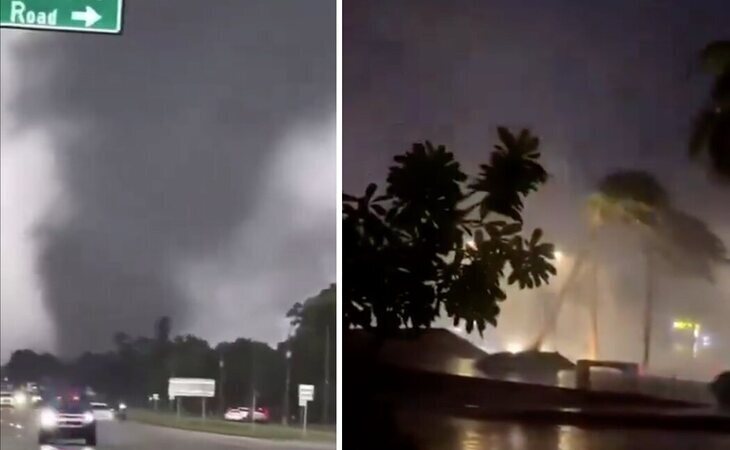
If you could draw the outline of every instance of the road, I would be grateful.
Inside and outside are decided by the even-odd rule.
[[[98,447],[88,447],[72,443],[60,445],[38,446],[37,441],[37,430],[28,418],[3,413],[0,425],[0,450],[118,450],[284,450],[328,450],[336,448],[334,444],[303,443],[276,441],[271,441],[206,434],[148,426],[129,422],[100,423],[98,430]]]

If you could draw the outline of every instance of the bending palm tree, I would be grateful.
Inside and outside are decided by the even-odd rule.
[[[565,301],[567,292],[575,282],[588,258],[592,259],[594,271],[597,266],[597,237],[602,229],[608,224],[621,224],[630,226],[639,232],[643,242],[642,248],[645,258],[645,297],[643,319],[643,334],[644,348],[642,360],[644,367],[648,366],[650,359],[654,297],[655,271],[658,262],[663,262],[681,273],[705,278],[712,282],[712,269],[715,264],[727,261],[723,243],[704,223],[688,214],[673,209],[670,205],[666,191],[650,174],[636,171],[621,171],[608,176],[599,184],[598,192],[589,198],[587,206],[591,239],[586,249],[580,252],[566,281],[559,294],[557,303],[550,320],[538,336],[532,348],[539,349],[549,332],[555,327],[559,313]],[[594,272],[593,279],[593,296],[590,309],[591,319],[591,357],[597,357],[598,340],[597,325],[597,280]]]
[[[702,51],[701,60],[705,69],[716,77],[713,86],[710,97],[704,108],[696,116],[690,141],[690,151],[692,155],[705,154],[709,159],[715,172],[723,181],[730,182],[730,41],[718,41],[710,44]]]
[[[564,284],[558,294],[558,300],[550,317],[533,344],[532,349],[540,349],[548,335],[554,330],[561,310],[567,298],[567,294],[577,281],[584,266],[590,262],[592,293],[589,310],[591,329],[589,340],[589,357],[595,359],[598,354],[598,324],[597,247],[598,237],[606,225],[619,223],[637,227],[648,232],[652,221],[652,211],[667,202],[667,195],[661,186],[645,173],[627,171],[609,175],[599,185],[598,192],[589,197],[585,207],[590,236],[588,244],[579,252]]]

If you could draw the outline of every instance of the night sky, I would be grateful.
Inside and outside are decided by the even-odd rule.
[[[496,141],[496,126],[529,127],[542,138],[544,161],[553,177],[545,188],[529,200],[526,223],[543,227],[555,244],[570,251],[581,244],[585,231],[578,207],[599,178],[618,168],[649,169],[667,186],[677,206],[703,218],[730,244],[730,191],[711,180],[703,166],[689,162],[686,148],[691,120],[709,92],[710,79],[697,64],[697,53],[711,40],[730,38],[730,3],[724,0],[682,1],[622,1],[380,0],[347,0],[344,9],[343,179],[345,192],[360,195],[369,181],[383,182],[393,155],[408,150],[412,142],[427,139],[452,149],[470,172],[486,159]],[[666,285],[668,304],[683,305],[688,299],[706,296],[727,317],[730,313],[730,282],[713,287],[682,285]],[[628,250],[617,259],[628,273],[613,280],[626,289],[622,297],[636,297],[641,286],[633,272],[633,254]],[[514,317],[506,310],[503,320]]]

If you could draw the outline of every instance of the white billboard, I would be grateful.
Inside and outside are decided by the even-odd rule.
[[[170,398],[181,397],[215,397],[215,380],[211,379],[183,378],[169,378],[168,394]]]

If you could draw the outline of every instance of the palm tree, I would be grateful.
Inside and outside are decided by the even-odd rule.
[[[717,41],[708,45],[701,53],[701,61],[706,71],[714,75],[715,77],[710,97],[704,107],[696,116],[690,140],[690,151],[693,156],[703,154],[708,157],[716,174],[724,181],[730,182],[730,41]]]
[[[558,294],[558,300],[552,313],[532,346],[536,350],[541,348],[548,334],[555,328],[560,311],[567,297],[567,294],[577,281],[584,267],[589,266],[592,288],[592,294],[589,304],[589,313],[591,328],[589,339],[589,357],[595,359],[598,354],[598,264],[597,251],[598,239],[604,227],[614,224],[624,224],[638,229],[645,233],[651,233],[651,224],[656,222],[655,212],[668,203],[668,196],[666,192],[652,176],[640,171],[621,171],[609,175],[600,182],[596,193],[590,196],[585,205],[585,217],[589,230],[589,242],[578,254],[564,284]]]
[[[665,189],[648,173],[640,171],[619,171],[607,176],[599,183],[598,191],[589,202],[591,217],[592,243],[595,247],[597,231],[609,224],[621,224],[631,227],[640,233],[644,242],[650,239],[656,232],[660,211],[665,210],[669,202],[669,197]],[[644,346],[643,365],[647,366],[650,358],[651,322],[654,296],[653,275],[653,252],[650,246],[643,246],[646,268],[644,327]],[[592,306],[593,340],[597,342],[597,305],[598,285],[593,285],[594,299]],[[594,251],[594,270],[597,270],[597,256]]]
[[[656,279],[655,273],[657,265],[661,263],[681,274],[702,277],[712,282],[712,270],[715,265],[727,261],[724,244],[702,221],[686,213],[678,211],[671,206],[667,192],[652,175],[641,171],[620,171],[609,175],[600,182],[596,193],[589,197],[586,207],[590,236],[588,245],[579,253],[571,270],[558,295],[558,301],[549,320],[532,346],[539,349],[550,331],[554,328],[561,308],[565,301],[566,294],[575,282],[586,263],[591,260],[593,295],[590,304],[591,330],[590,341],[592,358],[596,357],[598,352],[597,311],[598,306],[597,265],[597,240],[603,228],[614,223],[628,226],[640,233],[645,263],[645,295],[643,319],[644,326],[643,335],[644,345],[642,361],[644,367],[648,366],[650,358],[655,285]]]

